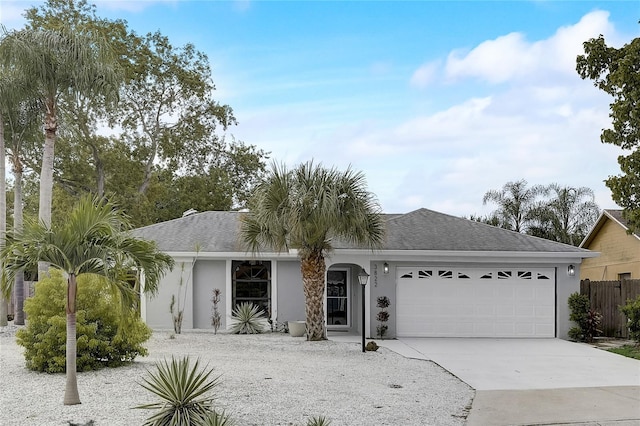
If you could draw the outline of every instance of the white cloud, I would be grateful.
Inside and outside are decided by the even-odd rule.
[[[412,86],[422,89],[433,83],[435,80],[439,71],[440,65],[440,61],[432,61],[434,62],[429,62],[422,65],[414,72],[411,78],[410,82]]]
[[[583,52],[582,43],[590,38],[603,34],[606,36],[614,31],[608,20],[609,12],[597,11],[585,15],[577,24],[559,28],[550,38],[534,42],[528,41],[524,34],[516,32],[483,42],[468,52],[454,51],[448,56],[445,68],[447,78],[455,81],[467,77],[475,77],[493,84],[530,79],[539,81],[547,77],[550,72],[557,78],[560,74],[575,75],[575,57]]]

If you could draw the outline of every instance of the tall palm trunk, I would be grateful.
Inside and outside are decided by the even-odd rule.
[[[5,155],[4,125],[2,112],[0,110],[0,249],[4,243],[4,241],[6,230],[6,178]],[[1,293],[0,295],[0,326],[6,326],[8,322],[7,313],[8,315],[8,302]],[[0,259],[0,268],[4,268],[3,261]]]
[[[46,111],[44,124],[45,134],[40,180],[39,207],[39,220],[49,227],[51,226],[51,212],[52,202],[53,180],[54,151],[56,139],[57,125],[55,97],[51,97],[46,100]],[[44,262],[39,262],[38,267],[38,278],[41,279],[48,270],[48,265]]]
[[[321,252],[313,252],[301,258],[301,270],[304,292],[306,300],[306,314],[307,340],[314,341],[327,339],[326,333],[324,309],[325,279],[326,268],[324,257]]]
[[[23,171],[21,162],[18,153],[14,153],[13,163],[14,185],[14,219],[13,223],[15,232],[21,232],[23,227],[23,212],[22,179]],[[25,325],[24,306],[24,270],[16,273],[14,284],[15,305],[14,310],[14,325]]]
[[[69,275],[67,287],[66,320],[66,328],[67,332],[66,341],[66,382],[64,400],[64,405],[75,405],[81,403],[77,385],[76,358],[77,349],[76,332],[76,304],[77,284],[76,275],[72,273]]]

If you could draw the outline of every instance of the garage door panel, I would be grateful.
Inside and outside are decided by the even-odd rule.
[[[552,269],[528,270],[524,268],[516,269],[412,268],[398,268],[397,299],[397,336],[437,337],[555,337],[555,287]]]
[[[535,311],[535,317],[538,318],[550,318],[554,317],[555,310],[553,306],[536,306]]]
[[[515,314],[515,308],[514,306],[506,305],[508,306],[503,305],[500,305],[496,306],[496,317],[497,319],[504,318],[512,318]]]

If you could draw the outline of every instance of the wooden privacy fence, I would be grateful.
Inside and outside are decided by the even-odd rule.
[[[587,279],[580,282],[580,293],[589,297],[591,308],[601,313],[602,317],[602,321],[599,328],[603,331],[602,336],[624,338],[629,338],[626,316],[620,311],[619,306],[626,304],[627,300],[636,298],[640,293],[640,279],[616,281],[591,281]]]

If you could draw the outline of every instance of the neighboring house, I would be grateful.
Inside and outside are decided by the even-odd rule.
[[[602,253],[599,257],[587,259],[583,263],[580,275],[581,279],[589,279],[595,281],[630,279],[640,279],[640,236],[636,233],[629,234],[626,220],[622,216],[622,210],[603,210],[595,225],[580,245],[580,247]]]
[[[387,337],[566,337],[570,326],[567,300],[570,294],[579,290],[580,263],[598,254],[591,251],[420,208],[407,214],[386,215],[386,237],[382,249],[372,251],[335,242],[335,250],[327,260],[327,285],[325,307],[328,330],[362,333],[362,292],[357,276],[363,267],[371,276],[365,289],[365,332],[368,337],[376,338],[376,301],[379,296],[388,296],[390,301]],[[141,228],[135,231],[138,236],[156,241],[161,249],[175,258],[177,267],[161,281],[157,297],[143,299],[142,316],[153,329],[172,329],[169,307],[172,295],[179,296],[184,308],[183,329],[211,329],[212,292],[216,287],[223,293],[219,307],[225,329],[233,306],[245,300],[261,305],[271,318],[280,322],[305,319],[305,306],[299,262],[295,250],[284,253],[263,252],[255,255],[246,251],[238,240],[241,212],[209,211]]]

